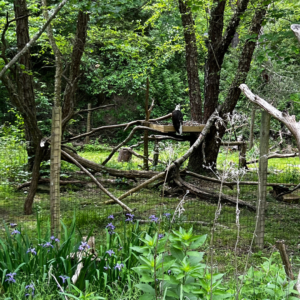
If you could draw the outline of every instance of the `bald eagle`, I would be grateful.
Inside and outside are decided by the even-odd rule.
[[[182,132],[183,116],[180,110],[180,104],[179,104],[177,105],[176,105],[175,109],[172,113],[172,119],[173,125],[177,133],[180,135],[182,134]]]

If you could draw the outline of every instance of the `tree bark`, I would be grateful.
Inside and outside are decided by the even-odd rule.
[[[205,86],[204,123],[210,113],[217,108],[218,101],[221,65],[225,54],[223,51],[228,49],[231,40],[229,37],[234,34],[233,30],[238,25],[238,21],[233,17],[220,43],[216,43],[221,31],[220,24],[222,20],[219,19],[224,11],[222,6],[224,1],[219,1],[212,16],[209,36],[213,36],[209,47],[213,49],[209,55],[206,70],[206,81]],[[230,87],[224,103],[220,109],[220,117],[224,117],[228,113],[232,113],[236,105],[241,93],[239,85],[246,80],[247,75],[250,69],[251,62],[260,30],[266,11],[265,6],[260,6],[256,11],[253,17],[249,32],[252,38],[246,41],[240,58],[236,75]],[[222,126],[218,129],[213,125],[211,129],[206,137],[205,141],[204,156],[200,148],[191,156],[188,167],[189,170],[198,173],[203,172],[202,166],[204,163],[208,165],[215,165],[219,153],[220,141],[223,137],[226,129]],[[245,8],[240,1],[240,9],[234,14],[239,16]],[[218,132],[218,139],[215,138]]]
[[[75,41],[73,47],[70,69],[69,77],[64,93],[64,102],[62,112],[62,132],[64,132],[66,128],[68,121],[73,117],[76,100],[75,97],[75,92],[77,88],[78,82],[80,75],[80,70],[81,58],[83,54],[86,41],[88,23],[89,17],[87,13],[80,10],[78,14],[77,23],[76,36]]]
[[[188,78],[189,90],[189,94],[191,114],[191,119],[200,123],[202,122],[202,106],[200,86],[198,71],[198,56],[196,40],[195,29],[195,25],[190,7],[187,5],[186,0],[178,0],[184,34],[186,51],[186,65]]]

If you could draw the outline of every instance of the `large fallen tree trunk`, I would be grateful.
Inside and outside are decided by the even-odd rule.
[[[222,183],[223,185],[230,187],[237,185],[250,185],[254,186],[258,185],[258,182],[254,181],[242,181],[238,182],[234,181],[232,182],[224,181],[222,182],[222,181],[218,179],[205,176],[195,173],[185,170],[180,173],[184,175],[188,175],[204,180],[220,184]],[[275,187],[280,186],[288,186],[292,187],[296,185],[295,184],[289,183],[267,183],[267,186]]]
[[[80,163],[83,167],[90,169],[96,172],[99,172],[107,174],[112,176],[128,178],[132,179],[141,178],[151,178],[156,175],[160,173],[159,172],[151,171],[139,171],[135,170],[125,171],[106,167],[98,164],[92,161],[86,159],[82,157],[77,154],[72,152],[65,149],[64,152],[65,152],[70,156]],[[72,162],[69,158],[62,153],[62,159],[64,160],[72,163]]]
[[[222,193],[216,193],[200,189],[189,183],[188,183],[180,178],[180,183],[188,189],[190,193],[192,193],[198,196],[203,199],[205,199],[211,201],[218,202],[220,198],[222,203],[227,203],[236,205],[237,204],[237,200],[235,198],[225,195]],[[240,206],[245,207],[252,211],[256,211],[256,207],[255,207],[244,201],[240,200],[238,200],[239,207]]]

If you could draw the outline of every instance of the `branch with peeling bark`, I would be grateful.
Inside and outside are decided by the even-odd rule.
[[[300,123],[296,121],[295,116],[295,115],[290,116],[288,113],[282,112],[280,111],[272,105],[257,95],[253,94],[246,84],[242,84],[241,83],[240,88],[247,98],[253,103],[259,106],[260,107],[272,116],[281,122],[288,128],[295,138],[296,140],[297,146],[299,150],[299,158],[300,156]]]

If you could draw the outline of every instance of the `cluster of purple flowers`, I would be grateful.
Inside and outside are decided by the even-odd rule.
[[[7,279],[5,281],[9,282],[10,283],[15,283],[16,281],[14,278],[14,276],[17,274],[15,273],[10,273],[6,275]]]
[[[117,263],[115,267],[114,268],[114,269],[118,269],[120,272],[121,270],[124,266],[125,265],[121,263]],[[112,268],[108,265],[107,265],[103,267],[105,268],[103,269],[107,270]]]
[[[108,233],[111,235],[115,233],[114,231],[115,227],[112,223],[110,223],[105,227],[108,229]]]
[[[127,213],[127,215],[126,213],[127,219],[124,220],[130,222],[131,222],[135,221],[132,219],[134,218],[134,214]]]
[[[52,241],[54,241],[58,243],[61,241],[59,239],[54,237],[55,236],[51,236],[50,239]]]
[[[164,213],[163,215],[167,218],[168,218],[172,215],[169,213]]]
[[[151,215],[149,218],[151,221],[157,223],[159,220],[159,218],[154,215]]]
[[[30,296],[30,293],[28,292],[31,292],[31,296],[35,296],[34,295],[34,292],[35,288],[33,284],[28,284],[30,285],[25,286],[25,290],[28,290],[26,294],[25,293],[25,297],[26,297]]]
[[[108,233],[111,235],[115,233],[114,231],[115,227],[112,223],[110,223],[105,227],[108,229]],[[113,220],[114,218],[114,216],[113,215],[109,215],[108,218],[109,219]]]
[[[81,242],[81,244],[78,249],[79,251],[83,251],[90,248],[90,247],[87,242]]]

